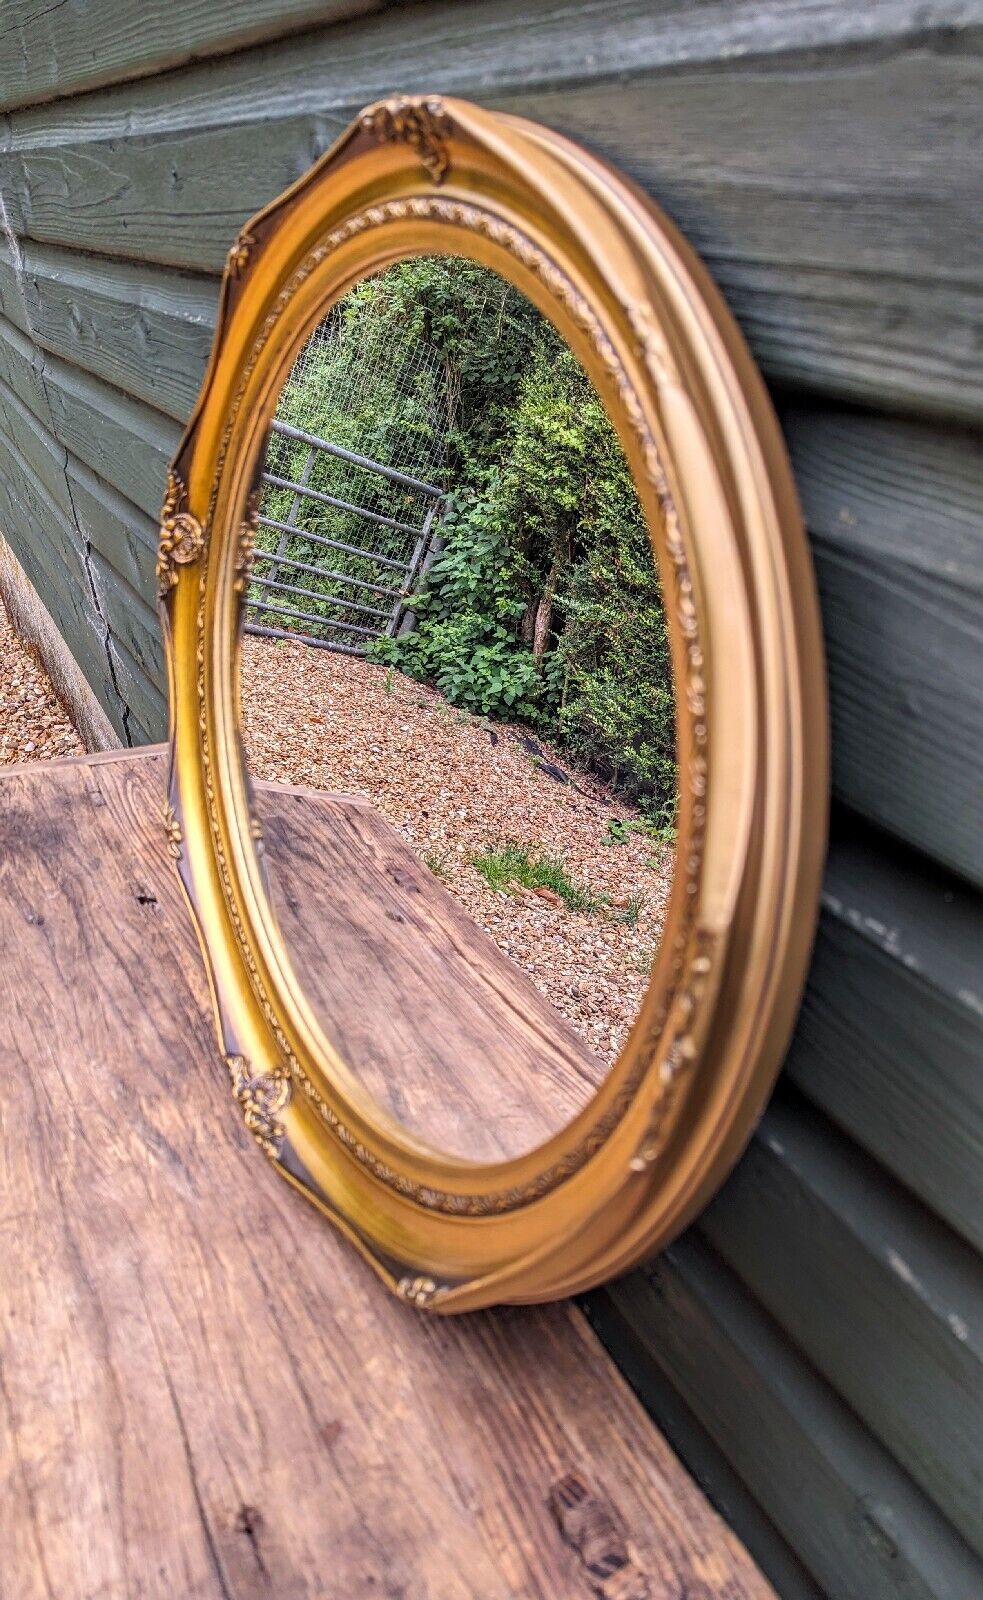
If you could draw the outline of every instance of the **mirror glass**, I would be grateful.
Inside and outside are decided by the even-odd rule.
[[[298,980],[326,1036],[377,1102],[414,1135],[449,1153],[482,1162],[513,1157],[540,1144],[585,1106],[632,1028],[662,930],[674,865],[676,783],[673,687],[661,594],[644,516],[620,442],[585,371],[550,323],[518,290],[489,269],[453,256],[403,261],[357,284],[307,339],[282,390],[266,450],[255,563],[244,603],[240,680],[244,736],[271,904]]]

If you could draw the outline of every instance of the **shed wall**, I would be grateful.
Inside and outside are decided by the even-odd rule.
[[[152,593],[157,520],[166,466],[204,374],[224,253],[244,220],[305,170],[365,102],[391,91],[453,92],[550,123],[611,158],[646,186],[708,260],[772,388],[792,454],[819,576],[832,699],[835,817],[820,929],[803,1011],[777,1095],[737,1172],[695,1228],[655,1264],[589,1299],[589,1313],[673,1442],[786,1597],[968,1597],[981,1592],[983,1209],[981,1205],[983,888],[983,541],[981,217],[983,210],[983,5],[977,0],[786,0],[515,0],[393,5],[295,0],[98,0],[39,10],[35,0],[7,0],[0,32],[0,525],[122,739],[135,744],[163,737],[166,687]]]

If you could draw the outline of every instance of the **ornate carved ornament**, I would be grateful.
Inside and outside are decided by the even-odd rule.
[[[403,143],[411,149],[436,184],[440,184],[446,176],[450,162],[448,140],[450,121],[442,101],[435,97],[421,99],[402,96],[387,100],[367,110],[360,119],[360,126],[381,143]]]
[[[166,495],[162,506],[156,571],[159,594],[163,596],[177,584],[177,569],[196,561],[202,552],[204,541],[201,523],[186,510],[187,492],[184,484],[174,471],[169,470]]]

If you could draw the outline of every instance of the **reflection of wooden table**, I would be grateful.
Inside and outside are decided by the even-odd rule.
[[[372,1094],[401,1122],[430,1142],[473,1159],[493,1160],[527,1151],[563,1126],[589,1099],[605,1068],[528,979],[458,904],[367,799],[264,784],[258,794],[273,902],[295,966],[327,1035]]]
[[[237,1117],[216,1052],[201,959],[163,842],[163,757],[121,755],[10,771],[0,777],[0,1241],[0,1594],[22,1600],[383,1600],[575,1600],[579,1595],[758,1598],[772,1593],[679,1465],[571,1305],[432,1320],[390,1299],[353,1251],[265,1164]],[[575,1550],[562,1541],[546,1504],[552,1482],[576,1469],[590,1478],[624,1521],[649,1587],[593,1587]]]

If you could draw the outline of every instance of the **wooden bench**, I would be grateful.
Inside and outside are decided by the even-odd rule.
[[[762,1600],[773,1593],[668,1448],[573,1305],[512,1309],[447,1321],[412,1312],[386,1295],[365,1265],[265,1163],[238,1119],[216,1049],[203,964],[166,850],[161,819],[165,757],[157,750],[10,769],[0,779],[0,1242],[0,1594],[23,1600],[259,1600],[469,1600],[571,1600],[596,1593],[610,1600]],[[270,812],[295,800],[270,794]]]

